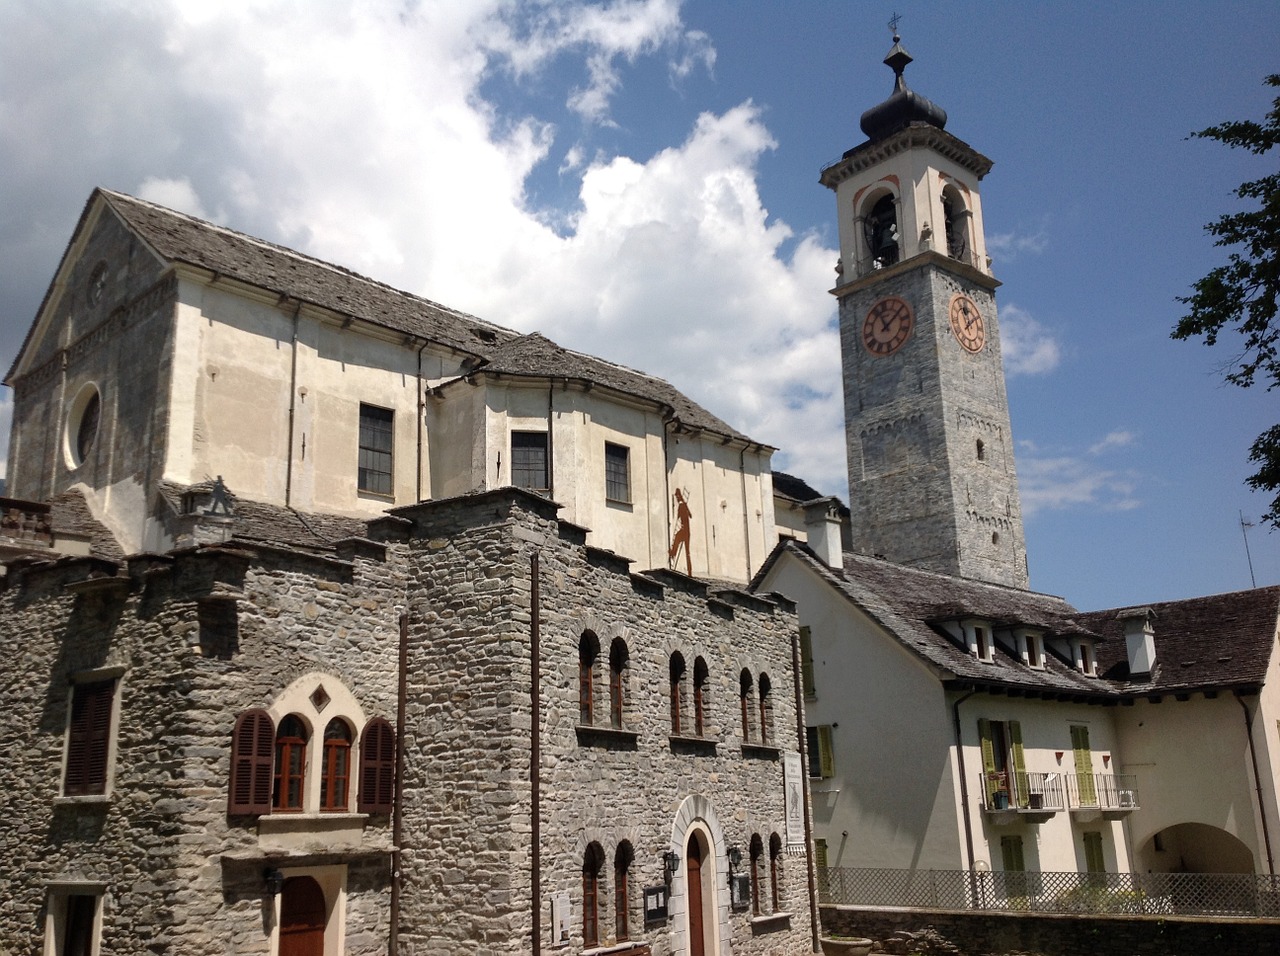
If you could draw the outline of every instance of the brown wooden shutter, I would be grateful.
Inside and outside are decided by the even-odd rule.
[[[275,729],[270,715],[263,709],[252,709],[242,713],[236,721],[232,742],[231,775],[228,792],[228,813],[241,815],[268,814],[272,808],[274,741]]]
[[[68,729],[66,772],[64,783],[64,795],[92,795],[105,794],[112,711],[116,680],[112,679],[75,685],[72,690],[71,714]]]
[[[375,717],[368,722],[362,734],[360,752],[360,784],[358,796],[358,811],[364,813],[392,813],[394,798],[395,762],[395,732],[384,718]]]

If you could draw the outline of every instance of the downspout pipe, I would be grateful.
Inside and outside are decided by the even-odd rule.
[[[399,956],[398,937],[402,875],[401,870],[401,851],[403,831],[403,809],[407,683],[407,672],[409,617],[405,611],[399,615],[399,640],[395,751],[395,777],[394,800],[392,810],[392,863],[388,945],[389,956]]]
[[[419,502],[423,500],[424,435],[425,429],[425,399],[423,369],[423,353],[428,344],[428,340],[423,340],[422,344],[417,351],[417,450],[415,500]]]
[[[952,704],[953,721],[960,787],[968,866],[972,880],[975,864],[975,853],[967,782],[968,778],[965,766],[959,708],[961,704],[977,693],[977,689],[972,689]]]
[[[1254,740],[1252,734],[1253,715],[1241,697],[1238,693],[1235,698],[1241,707],[1243,712],[1255,786],[1255,792],[1259,816],[1262,826],[1263,836],[1269,874],[1274,877],[1276,874],[1262,789]]]
[[[807,746],[803,691],[801,683],[802,666],[799,639],[799,626],[792,631],[791,646],[793,687],[795,699],[798,749],[801,755],[802,795],[802,810],[804,823],[811,932],[811,953],[821,953],[815,866],[813,856],[813,850]]]
[[[531,743],[530,766],[531,821],[531,869],[532,955],[540,956],[541,950],[540,818],[540,573],[540,555],[536,552],[531,555],[531,584],[530,595],[531,611],[530,652],[531,684]]]
[[[299,317],[301,306],[301,300],[295,300],[292,319],[290,386],[289,398],[287,438],[285,508],[292,508],[293,453],[294,449],[297,390],[297,359],[299,335]]]

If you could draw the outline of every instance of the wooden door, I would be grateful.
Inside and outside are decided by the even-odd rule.
[[[323,890],[312,877],[302,876],[286,879],[282,891],[279,956],[324,956],[324,941],[326,917],[326,906]]]
[[[700,842],[696,835],[690,835],[686,849],[686,877],[688,901],[689,937],[689,956],[706,956],[702,876],[703,852]]]

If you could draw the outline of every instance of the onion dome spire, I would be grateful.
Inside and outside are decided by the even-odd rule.
[[[895,32],[893,36],[893,46],[883,62],[895,72],[895,89],[888,99],[864,112],[861,117],[860,124],[862,130],[872,142],[882,139],[910,125],[931,125],[941,129],[946,127],[947,115],[943,109],[925,97],[909,89],[906,84],[903,75],[904,69],[913,59],[902,45],[900,36]]]

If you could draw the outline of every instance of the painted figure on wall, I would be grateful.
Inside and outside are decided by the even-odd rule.
[[[692,576],[690,549],[690,530],[691,514],[686,497],[680,489],[675,489],[674,496],[676,507],[676,529],[669,552],[669,567],[675,568],[677,556],[683,548],[686,564],[686,574]]]

